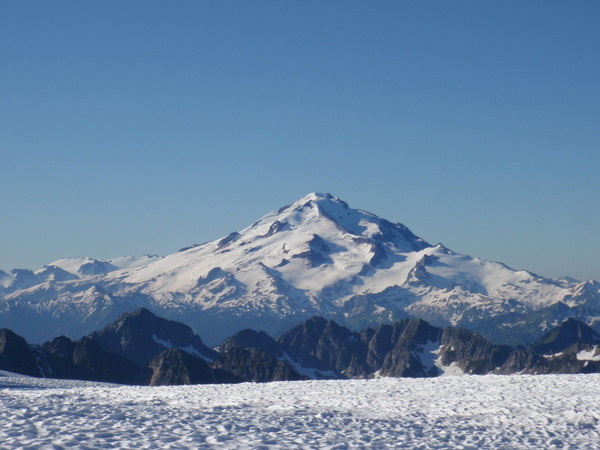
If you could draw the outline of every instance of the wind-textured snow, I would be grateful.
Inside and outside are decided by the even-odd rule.
[[[0,375],[0,442],[7,447],[132,448],[349,448],[353,447],[460,448],[587,448],[600,448],[600,375],[488,376],[445,377],[430,379],[396,379],[315,381],[157,387],[131,387],[75,381],[51,380],[15,376],[5,372]]]

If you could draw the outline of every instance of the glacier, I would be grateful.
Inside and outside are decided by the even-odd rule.
[[[0,443],[11,448],[217,448],[221,449],[270,448],[449,448],[481,449],[488,448],[600,448],[600,375],[570,375],[452,376],[429,379],[385,378],[370,380],[312,381],[157,387],[124,386],[67,380],[38,379],[0,371]]]

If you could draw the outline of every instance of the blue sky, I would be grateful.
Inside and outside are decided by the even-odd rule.
[[[600,279],[600,3],[593,1],[466,2],[244,1],[102,1],[8,1],[0,3],[0,156],[1,169],[0,268],[39,267],[59,258],[86,255],[104,259],[129,254],[167,254],[187,245],[214,239],[246,226],[268,212],[313,191],[330,192],[357,207],[404,224],[431,243],[441,242],[454,250],[550,276],[568,274],[581,279]]]

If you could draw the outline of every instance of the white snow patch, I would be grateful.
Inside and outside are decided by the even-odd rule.
[[[576,356],[577,360],[586,361],[600,361],[600,355],[595,353],[599,350],[597,346],[590,350],[582,350],[578,352]]]
[[[466,374],[459,366],[457,362],[453,362],[449,365],[442,364],[440,354],[442,347],[438,341],[430,341],[424,346],[422,346],[423,350],[420,353],[420,357],[421,361],[426,368],[426,370],[434,367],[438,368],[439,376],[458,376]]]
[[[168,349],[176,348],[201,358],[208,362],[212,362],[212,359],[211,359],[197,351],[191,344],[186,347],[176,346],[172,344],[170,340],[164,340],[159,338],[155,335],[151,336],[155,342],[163,346]]]
[[[152,337],[155,342],[163,346],[168,349],[170,349],[174,347],[170,341],[171,340],[165,340],[158,338],[154,333]]]
[[[378,224],[370,220],[367,220],[363,219],[359,221],[359,226],[361,226],[365,228],[365,230],[362,234],[367,237],[371,238],[375,235],[381,232],[380,228]]]
[[[564,352],[558,352],[560,353],[551,354],[547,354],[541,355],[545,358],[554,358],[562,356]]]

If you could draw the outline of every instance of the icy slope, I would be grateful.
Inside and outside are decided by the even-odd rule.
[[[400,447],[415,448],[598,448],[600,437],[599,375],[486,376],[447,377],[432,379],[397,379],[285,382],[253,384],[170,387],[130,387],[82,382],[15,377],[7,372],[0,374],[0,442],[11,448],[52,446],[74,448],[300,448],[308,447],[329,448],[351,447],[366,448]]]
[[[396,278],[408,269],[406,264],[397,265],[397,255],[421,250],[430,246],[401,225],[394,225],[369,213],[351,209],[343,202],[326,194],[311,194],[289,206],[267,215],[251,226],[239,232],[233,233],[223,239],[181,251],[139,270],[121,280],[127,283],[144,283],[146,293],[158,293],[198,291],[209,296],[216,286],[215,280],[227,282],[227,275],[232,275],[245,291],[276,291],[278,287],[268,285],[265,280],[283,280],[285,284],[295,287],[308,297],[315,297],[327,287],[360,276],[378,263],[395,265],[392,276]],[[374,289],[381,289],[386,283],[380,280],[372,284]]]
[[[600,319],[600,285],[594,282],[580,283],[570,279],[550,280],[525,271],[515,271],[505,265],[455,253],[441,245],[432,246],[400,224],[394,224],[365,211],[353,209],[340,199],[327,194],[314,193],[265,216],[247,228],[215,241],[186,248],[165,257],[122,258],[106,261],[82,258],[57,261],[50,266],[58,275],[40,277],[38,273],[0,274],[0,284],[4,290],[4,301],[0,303],[0,326],[5,316],[17,319],[13,329],[35,341],[23,324],[32,316],[38,321],[50,320],[54,328],[68,334],[89,332],[93,329],[71,321],[79,314],[85,317],[84,324],[114,320],[119,313],[145,306],[162,316],[187,322],[211,345],[243,328],[264,329],[274,336],[315,314],[334,319],[342,324],[357,328],[407,317],[421,317],[436,325],[460,325],[476,331],[493,340],[514,343],[537,336],[571,315],[593,324]],[[95,301],[81,302],[91,288],[98,293]]]

